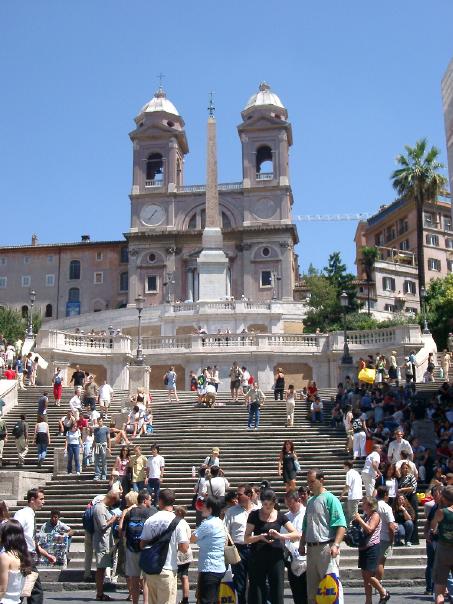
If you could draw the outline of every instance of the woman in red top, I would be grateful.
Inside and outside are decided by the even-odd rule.
[[[311,383],[310,381],[307,390],[308,394],[314,396],[316,395],[318,391],[317,387],[316,382],[312,381]]]

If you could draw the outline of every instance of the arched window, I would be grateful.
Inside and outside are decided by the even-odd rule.
[[[69,279],[72,280],[79,280],[80,278],[80,261],[78,260],[73,260],[70,262],[69,271]]]
[[[273,175],[273,162],[272,149],[268,146],[262,146],[257,149],[256,156],[256,171],[257,179],[260,180],[272,179]]]
[[[52,304],[47,304],[45,308],[45,317],[47,318],[51,318],[53,313]]]
[[[197,227],[197,215],[195,212],[191,217],[188,223],[188,229],[196,229]]]
[[[231,229],[232,227],[231,222],[228,216],[225,212],[222,212],[221,214],[222,228],[225,229]]]
[[[120,273],[120,291],[128,291],[128,273],[127,271]]]
[[[28,316],[28,307],[27,305],[23,305],[21,308],[21,312],[22,318],[27,318]]]
[[[147,183],[154,183],[152,184],[162,183],[163,179],[164,172],[163,163],[163,156],[159,153],[153,153],[148,156],[146,164],[146,179]]]
[[[79,302],[80,300],[80,292],[79,288],[74,287],[69,289],[68,294],[68,302]]]

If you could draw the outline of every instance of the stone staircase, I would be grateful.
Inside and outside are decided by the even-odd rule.
[[[157,442],[167,463],[163,486],[175,490],[178,503],[189,507],[193,492],[192,465],[199,466],[214,445],[220,447],[221,466],[232,487],[241,482],[259,483],[263,479],[269,480],[279,496],[284,496],[283,484],[277,474],[277,460],[283,441],[287,438],[294,440],[302,468],[302,475],[298,484],[304,484],[306,470],[311,467],[321,467],[326,473],[326,486],[338,495],[344,483],[342,461],[346,458],[344,433],[336,431],[329,424],[332,391],[324,389],[319,392],[324,400],[325,420],[323,424],[312,425],[308,417],[307,404],[297,401],[294,428],[286,428],[285,403],[273,401],[273,393],[269,393],[261,414],[260,430],[247,431],[247,413],[244,405],[231,403],[227,393],[218,393],[219,406],[209,409],[196,407],[194,392],[180,392],[180,402],[169,405],[166,391],[153,392],[154,434],[137,440],[141,445],[145,454],[149,454],[151,442]],[[50,508],[59,508],[62,513],[62,520],[73,528],[75,533],[71,550],[71,562],[66,570],[44,568],[42,575],[48,589],[82,589],[83,549],[82,513],[86,505],[94,496],[107,490],[107,481],[93,482],[93,469],[86,469],[81,476],[58,474],[45,484],[46,508],[37,514],[37,527],[48,519]],[[425,546],[397,547],[393,558],[387,562],[386,585],[418,582],[424,577]],[[61,408],[56,408],[52,402],[47,414],[53,439],[46,462],[40,470],[36,468],[36,447],[31,445],[24,470],[52,472],[55,448],[63,447],[63,437],[57,436],[57,420],[63,416],[72,391],[65,388]],[[30,430],[34,424],[36,402],[43,388],[29,389],[19,394],[19,404],[6,418],[10,430],[21,413],[25,413],[30,421]],[[357,552],[343,545],[341,567],[344,584],[362,585],[357,563]],[[116,392],[111,411],[118,412],[127,399],[127,392]],[[13,439],[5,447],[5,459],[12,464],[16,460]],[[186,518],[193,527],[195,519],[194,511],[189,511]],[[192,568],[191,582],[195,580],[196,564]],[[110,468],[118,451],[118,446],[109,462]],[[420,520],[420,532],[424,523]]]

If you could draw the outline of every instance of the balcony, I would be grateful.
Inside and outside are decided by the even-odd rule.
[[[164,182],[163,180],[159,180],[153,179],[155,180],[145,180],[145,188],[161,188],[164,186]]]
[[[274,176],[273,172],[259,172],[261,173],[256,173],[256,180],[259,181],[268,181],[273,180]]]
[[[195,184],[197,185],[180,186],[177,188],[177,192],[180,193],[206,192],[206,185],[202,184]],[[243,183],[242,182],[220,183],[218,185],[218,190],[222,191],[227,190],[238,190],[242,189]]]
[[[416,254],[409,251],[404,251],[399,249],[379,246],[378,249],[379,255],[376,261],[405,265],[403,266],[417,267]]]

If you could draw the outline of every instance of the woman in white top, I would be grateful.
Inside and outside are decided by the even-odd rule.
[[[69,431],[66,436],[65,449],[65,453],[67,456],[67,473],[72,475],[72,471],[73,459],[75,463],[76,474],[80,476],[80,450],[83,445],[80,431],[78,428],[76,423],[74,423]]]
[[[50,437],[49,428],[44,416],[40,415],[38,421],[35,426],[34,437],[37,445],[38,459],[37,466],[41,467],[46,457],[47,453],[47,448],[51,441]]]
[[[292,427],[294,423],[295,399],[295,394],[294,385],[290,384],[287,390],[285,395],[286,403],[286,411],[287,419],[286,423],[287,427]]]
[[[27,547],[22,526],[17,520],[12,519],[2,524],[2,529],[0,533],[0,546],[3,550],[0,554],[0,601],[4,604],[18,604],[21,600],[21,594],[24,584],[26,575],[31,572],[32,561]]]

